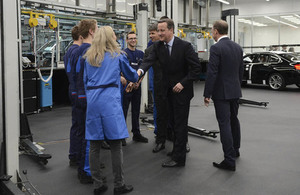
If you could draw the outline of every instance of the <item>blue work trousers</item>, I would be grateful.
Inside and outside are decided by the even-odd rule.
[[[140,112],[141,94],[141,87],[139,87],[139,88],[128,93],[124,92],[123,101],[123,110],[125,118],[125,120],[126,120],[130,102],[131,104],[131,109],[132,117],[131,115],[132,121],[132,133],[135,134],[140,134],[139,119]]]
[[[89,151],[89,145],[87,145],[87,142],[85,138],[85,134],[86,114],[86,109],[87,107],[86,98],[79,98],[77,99],[76,108],[77,106],[76,112],[76,116],[78,119],[78,123],[79,129],[78,133],[80,140],[80,155],[78,171],[80,172],[84,172],[86,174],[90,176],[91,175],[90,172],[86,172],[85,170],[89,170],[89,156],[89,152],[86,151]]]
[[[72,110],[72,123],[70,131],[70,142],[69,155],[69,159],[71,160],[78,161],[80,152],[80,142],[79,132],[78,121],[76,113],[76,106],[77,94],[70,91],[69,93],[69,97],[71,102]]]

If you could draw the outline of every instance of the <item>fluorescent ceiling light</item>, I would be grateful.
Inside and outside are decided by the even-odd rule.
[[[298,17],[299,19],[300,17],[298,14],[294,14],[294,16]]]
[[[275,22],[283,24],[290,26],[294,28],[298,28],[298,27],[288,23],[277,20],[267,16],[263,16],[266,18]]]
[[[280,16],[281,18],[285,18],[284,19],[299,25],[300,23],[300,18],[297,17],[292,15],[288,15],[284,16]]]
[[[225,4],[231,4],[227,1],[223,0],[215,0]]]
[[[238,22],[240,22],[248,24],[255,26],[263,27],[268,25],[261,23],[249,20],[241,18],[242,19],[238,19]]]

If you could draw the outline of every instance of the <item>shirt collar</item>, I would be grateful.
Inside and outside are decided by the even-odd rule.
[[[173,36],[173,38],[167,43],[165,44],[168,44],[171,48],[173,45],[175,36]]]
[[[224,35],[220,37],[217,41],[218,43],[221,39],[229,37],[226,35]]]

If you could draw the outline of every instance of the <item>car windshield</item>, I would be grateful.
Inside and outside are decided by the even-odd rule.
[[[300,56],[295,54],[290,53],[286,53],[284,54],[280,54],[280,56],[288,60],[289,61],[300,61]]]

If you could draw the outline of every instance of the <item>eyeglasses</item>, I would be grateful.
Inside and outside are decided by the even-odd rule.
[[[128,40],[136,40],[138,38],[128,38]]]

